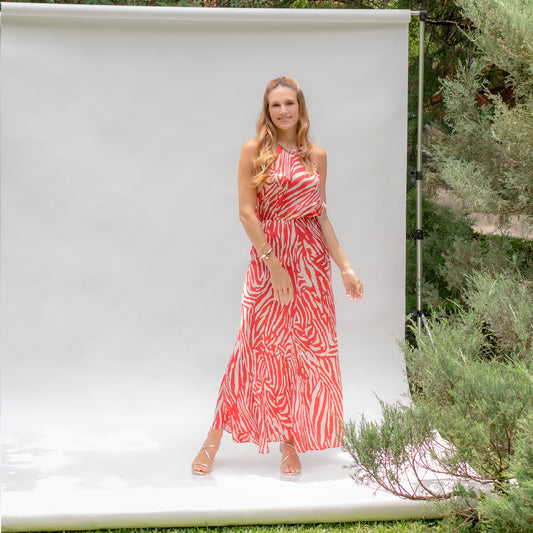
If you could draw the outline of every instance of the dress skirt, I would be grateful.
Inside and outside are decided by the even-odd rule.
[[[269,453],[269,442],[277,442],[294,438],[297,453],[341,446],[343,417],[341,380],[338,357],[335,311],[331,281],[331,264],[321,227],[316,216],[303,216],[291,219],[263,219],[262,226],[265,234],[276,255],[291,277],[295,296],[292,302],[284,305],[274,301],[268,268],[253,247],[243,290],[241,321],[237,340],[220,388],[212,429],[223,429],[231,433],[235,442],[253,442],[259,446],[259,453]]]

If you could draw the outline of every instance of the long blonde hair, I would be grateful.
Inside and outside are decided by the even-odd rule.
[[[268,83],[264,95],[262,112],[257,124],[258,154],[253,163],[253,175],[250,183],[259,189],[270,176],[269,169],[276,158],[276,150],[278,138],[277,129],[271,118],[269,110],[269,98],[271,91],[281,86],[293,89],[296,93],[299,110],[299,115],[297,127],[297,143],[301,147],[300,160],[309,173],[314,172],[314,167],[310,158],[312,151],[312,144],[309,138],[309,129],[310,123],[304,95],[298,84],[292,78],[280,77],[272,80]]]

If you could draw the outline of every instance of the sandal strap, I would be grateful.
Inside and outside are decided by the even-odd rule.
[[[200,450],[200,453],[203,452],[209,462],[209,464],[204,463],[199,461],[194,461],[191,465],[194,474],[203,475],[208,474],[211,470],[213,465],[214,459],[210,454],[208,450],[209,448],[213,448],[218,449],[220,445],[210,444],[206,444],[205,441]],[[202,471],[194,469],[194,466],[199,466],[206,469]]]
[[[211,468],[209,467],[211,466],[204,463],[197,462],[193,462],[191,466],[195,466],[196,465],[204,467],[207,469]]]
[[[213,445],[215,444],[207,445],[204,443],[203,447],[202,445],[201,451],[203,451],[207,457],[210,463],[213,464],[213,459],[207,450],[209,448],[214,448],[218,449],[220,445]],[[194,463],[192,464],[196,464],[204,466],[209,469],[209,466],[201,463]]]
[[[291,451],[286,455],[282,458],[282,463],[281,461],[282,467],[286,461],[293,455],[297,455],[297,453],[294,445],[290,443],[286,442],[282,442],[281,445],[282,446],[288,446],[292,448],[292,451]]]

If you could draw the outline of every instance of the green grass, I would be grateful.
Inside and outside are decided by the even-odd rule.
[[[440,520],[402,520],[400,521],[378,522],[364,522],[321,524],[271,525],[261,526],[236,526],[214,527],[188,527],[160,529],[156,528],[142,529],[124,529],[91,531],[78,533],[338,533],[342,532],[353,533],[444,533],[451,531]]]

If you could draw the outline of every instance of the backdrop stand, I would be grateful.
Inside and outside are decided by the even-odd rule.
[[[422,257],[422,242],[427,231],[423,229],[422,220],[423,215],[422,206],[422,183],[423,177],[422,154],[423,118],[424,61],[425,55],[424,45],[425,35],[425,22],[428,12],[421,6],[419,11],[413,11],[411,14],[419,17],[419,73],[418,96],[418,115],[417,138],[417,164],[415,173],[416,189],[416,222],[417,226],[415,238],[416,240],[416,282],[417,308],[408,314],[408,318],[416,317],[418,331],[420,334],[423,325],[434,347],[434,344],[423,308],[422,299],[422,270],[423,266]]]

